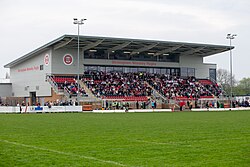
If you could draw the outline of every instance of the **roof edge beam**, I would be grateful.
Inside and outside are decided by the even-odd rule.
[[[68,44],[74,39],[72,38],[70,39],[65,41],[58,44],[54,46],[54,50],[56,50],[67,45]]]
[[[200,51],[206,47],[201,47],[194,49],[190,48],[192,49],[182,53],[181,56],[186,56]]]
[[[178,45],[180,46],[176,46],[166,49],[160,51],[155,53],[154,56],[160,56],[160,55],[169,53],[174,51],[178,49],[184,45]]]
[[[133,42],[131,41],[127,42],[126,42],[122,44],[115,46],[107,50],[110,54],[112,51],[115,51],[123,48],[127,46],[131,43]]]
[[[130,55],[133,55],[141,52],[146,51],[153,48],[159,44],[160,43],[155,43],[150,45],[149,45],[138,49],[133,51],[133,52],[130,53]]]
[[[95,42],[89,44],[81,48],[83,50],[88,50],[99,45],[100,44],[105,40],[103,39],[101,40],[99,40]]]

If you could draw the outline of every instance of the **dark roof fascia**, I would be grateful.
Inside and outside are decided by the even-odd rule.
[[[203,46],[212,47],[221,47],[230,49],[230,46],[224,45],[207,44],[202,43],[198,43],[182,42],[165,41],[159,40],[152,40],[142,39],[126,38],[112,37],[108,37],[92,36],[81,36],[78,38],[87,39],[85,38],[92,39],[101,39],[99,40],[103,39],[106,40],[104,39],[113,40],[119,40],[126,41],[139,42],[160,43],[165,44],[163,43],[167,44],[171,43],[172,44],[181,45],[194,46],[192,45],[198,46],[205,47]],[[65,37],[76,38],[77,38],[77,35],[65,35]],[[235,47],[231,46],[231,50],[232,49]]]
[[[91,36],[79,36],[80,39],[89,39],[110,40],[114,40],[138,42],[156,43],[167,44],[182,45],[187,46],[210,47],[223,48],[225,52],[226,51],[235,48],[232,46],[219,45],[209,44],[194,43],[182,42],[174,42],[170,41],[152,40],[138,39],[128,38],[110,37]],[[9,63],[4,66],[6,68],[10,68],[42,52],[48,49],[53,45],[58,42],[59,42],[65,38],[72,38],[77,39],[78,36],[76,35],[64,35],[44,45],[25,55]],[[209,56],[208,54],[207,56]]]

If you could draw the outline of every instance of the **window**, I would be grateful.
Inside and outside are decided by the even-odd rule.
[[[177,68],[176,71],[176,75],[179,76],[180,76],[180,69]]]
[[[195,68],[190,68],[186,69],[189,70],[187,72],[188,76],[195,76]]]
[[[84,66],[84,71],[89,71],[89,66]]]
[[[106,67],[106,72],[112,72],[113,71],[113,67]]]
[[[181,76],[186,77],[187,77],[187,71],[188,71],[186,67],[182,67],[181,70]]]
[[[146,68],[138,68],[138,72],[146,72]]]
[[[124,67],[124,72],[126,73],[131,72],[130,68],[128,67]]]
[[[146,72],[149,73],[153,73],[154,69],[152,68],[146,68]]]
[[[164,69],[160,69],[160,73],[162,74],[166,74],[166,69],[162,68]]]
[[[119,72],[123,72],[123,67],[114,67],[114,71]]]
[[[138,72],[137,68],[131,68],[131,72]]]
[[[105,72],[106,70],[107,69],[103,66],[98,66],[98,71],[100,71]]]
[[[170,75],[170,69],[166,69],[166,74]]]
[[[180,70],[183,76],[194,76],[195,72],[195,69],[193,68],[181,68],[181,71],[179,68],[157,68],[139,67],[131,67],[113,66],[93,66],[85,65],[84,67],[84,71],[95,71],[112,72],[120,72],[129,73],[144,72],[154,74],[152,73],[159,74],[165,74],[177,76],[180,76]]]
[[[176,71],[176,69],[171,69],[171,75],[176,76],[177,76]]]
[[[154,71],[155,74],[160,74],[161,72],[162,71],[158,68],[155,68]]]
[[[181,68],[181,76],[186,77],[196,76],[195,75],[195,68],[190,68],[185,67]]]
[[[89,71],[97,71],[97,66],[89,66]]]
[[[40,65],[40,69],[41,71],[45,68],[44,67],[43,65]]]
[[[215,82],[216,80],[216,69],[209,69],[209,75],[210,79],[214,80]]]

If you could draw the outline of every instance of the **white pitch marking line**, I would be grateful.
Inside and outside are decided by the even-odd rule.
[[[39,150],[47,151],[55,153],[64,155],[73,156],[86,159],[98,161],[102,163],[115,165],[120,166],[129,167],[128,165],[122,164],[114,161],[104,160],[93,157],[81,155],[70,153],[54,150],[40,147],[29,145],[24,144],[15,142],[13,142],[6,140],[2,140],[0,139],[1,142],[5,142],[6,143],[15,145],[24,147],[31,148]]]
[[[206,139],[186,141],[182,141],[176,142],[172,141],[166,142],[157,142],[153,141],[139,140],[134,140],[138,142],[153,144],[162,145],[166,145],[181,144],[190,144],[192,142],[203,142],[203,141],[207,142],[222,141],[234,140],[238,140],[247,139],[247,137],[245,138],[235,138],[219,139]]]

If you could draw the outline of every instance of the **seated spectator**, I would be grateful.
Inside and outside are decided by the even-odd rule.
[[[92,92],[92,93],[98,97],[113,96],[151,96],[151,92],[152,92],[151,88],[146,84],[144,82],[143,77],[144,79],[143,74],[139,73],[131,73],[113,72],[109,73],[101,72],[94,72],[90,71],[88,77],[87,77],[83,79],[87,86]]]
[[[79,87],[79,89],[78,88],[77,80],[73,77],[62,77],[56,76],[55,78],[54,76],[54,81],[57,83],[58,87],[58,89],[66,89],[70,95],[71,96],[76,96],[78,92],[78,89],[79,91],[80,96],[85,97],[87,97],[88,96],[86,92],[83,88]]]

